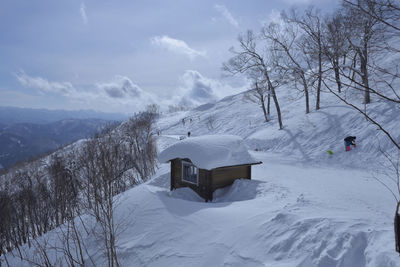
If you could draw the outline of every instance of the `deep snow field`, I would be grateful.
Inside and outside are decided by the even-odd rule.
[[[393,201],[384,188],[379,187],[366,171],[330,168],[325,167],[317,168],[299,164],[293,159],[284,158],[271,153],[258,152],[252,153],[254,157],[263,161],[263,165],[253,167],[253,180],[237,180],[231,187],[216,191],[213,203],[206,203],[189,189],[179,189],[169,192],[169,166],[163,163],[156,178],[146,184],[129,191],[123,196],[124,210],[134,207],[135,223],[121,239],[121,256],[126,266],[197,266],[400,266],[399,256],[394,252],[393,227]]]
[[[121,266],[319,266],[400,266],[400,256],[395,252],[393,224],[395,205],[394,197],[373,177],[381,177],[384,161],[379,149],[392,152],[390,142],[360,115],[329,95],[322,94],[321,110],[304,115],[304,99],[292,99],[289,95],[281,94],[278,99],[282,103],[284,130],[279,130],[272,105],[272,121],[264,123],[261,110],[256,104],[243,102],[243,95],[239,94],[224,99],[217,103],[205,105],[191,111],[163,115],[157,124],[161,134],[158,141],[160,151],[177,141],[189,131],[194,136],[209,134],[234,134],[244,138],[253,157],[264,164],[252,166],[252,180],[238,180],[231,186],[214,192],[214,202],[206,203],[192,191],[186,188],[169,191],[169,164],[161,164],[152,179],[118,196],[120,203],[116,211],[116,218],[124,223],[118,239]],[[389,107],[378,102],[370,104],[368,109],[400,138],[400,108],[395,106]],[[99,267],[105,260],[96,247],[97,240],[90,236],[85,239]],[[343,139],[348,135],[357,135],[357,148],[348,152],[344,152]],[[10,256],[9,260],[13,266],[21,266],[20,262]],[[51,238],[58,231],[52,231],[46,236]],[[214,124],[210,128],[210,115]],[[186,118],[183,126],[182,118]]]

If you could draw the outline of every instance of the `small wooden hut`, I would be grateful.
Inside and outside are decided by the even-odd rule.
[[[230,185],[237,179],[251,179],[251,165],[261,164],[252,158],[243,142],[243,139],[237,136],[229,135],[206,135],[208,136],[193,137],[176,143],[162,152],[159,157],[160,162],[171,162],[171,181],[170,190],[183,187],[189,187],[207,201],[212,201],[214,190]]]

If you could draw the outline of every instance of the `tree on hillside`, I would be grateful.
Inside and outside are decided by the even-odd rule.
[[[10,230],[10,229],[15,223],[15,215],[13,201],[11,197],[7,191],[1,189],[0,194],[0,214],[3,214],[0,217],[0,256],[11,250],[11,249],[15,242],[14,239],[15,238]]]
[[[349,80],[348,87],[359,90],[365,91],[365,95],[375,95],[378,99],[395,103],[400,103],[400,92],[397,85],[400,77],[400,64],[396,58],[400,53],[398,46],[400,31],[400,22],[395,19],[400,18],[400,3],[389,0],[358,0],[356,1],[345,1],[345,8],[351,10],[346,13],[351,14],[358,14],[358,17],[363,17],[363,19],[368,21],[372,20],[375,22],[374,26],[370,31],[371,39],[369,43],[365,44],[368,54],[366,66],[362,67],[367,70],[368,78],[368,84],[362,80],[360,81],[353,75],[346,75],[346,70],[341,70],[342,75]],[[356,74],[363,73],[354,67],[347,67],[353,69]]]
[[[257,50],[257,39],[253,32],[249,30],[244,36],[240,35],[238,39],[239,43],[239,51],[232,48],[230,50],[234,55],[228,62],[223,64],[223,70],[228,73],[235,75],[239,73],[242,73],[248,76],[253,77],[258,74],[259,79],[265,82],[266,86],[269,90],[274,102],[277,114],[279,126],[279,129],[283,129],[280,107],[276,93],[276,88],[280,85],[278,81],[272,79],[272,71],[273,67],[271,62],[272,60],[270,54],[264,54],[260,51]]]
[[[345,0],[343,2],[347,5],[351,6],[357,9],[365,15],[374,19],[382,23],[396,31],[400,31],[400,3],[395,0]]]
[[[266,87],[266,83],[262,81],[257,81],[257,80],[252,83],[252,88],[245,93],[244,98],[244,99],[254,103],[260,105],[264,115],[265,122],[266,122],[270,121],[268,117],[270,113],[270,90]]]
[[[329,62],[333,71],[338,93],[341,93],[343,85],[341,81],[340,66],[341,65],[340,61],[345,59],[349,46],[346,36],[344,21],[343,17],[340,12],[335,12],[334,14],[325,18],[324,23],[322,38],[323,57]]]
[[[381,46],[385,37],[384,32],[385,31],[384,26],[379,20],[371,16],[367,16],[356,6],[344,2],[343,6],[343,10],[345,23],[350,29],[346,31],[347,35],[346,37],[354,54],[354,59],[358,59],[358,69],[350,65],[349,67],[355,74],[361,78],[361,83],[364,96],[364,104],[369,104],[371,101],[370,78],[371,62],[373,55],[379,53],[381,50]],[[358,3],[365,8],[372,3],[367,0],[363,0]],[[375,9],[372,5],[370,8]]]
[[[115,210],[118,200],[115,196],[121,192],[122,177],[125,171],[129,169],[125,156],[128,152],[123,143],[112,135],[108,133],[100,137],[94,138],[88,141],[80,154],[81,158],[78,160],[82,163],[81,168],[83,172],[85,182],[84,201],[82,204],[86,213],[93,217],[97,223],[98,227],[93,228],[93,232],[102,242],[107,262],[107,266],[120,266],[116,249],[117,247],[117,227],[118,223],[115,220]]]
[[[128,122],[117,129],[114,125],[107,127],[95,137],[70,146],[46,158],[16,166],[0,177],[0,214],[0,262],[4,261],[6,252],[13,251],[14,256],[31,265],[40,266],[59,266],[62,262],[70,266],[84,266],[85,262],[94,265],[93,260],[89,254],[83,237],[93,233],[101,240],[108,266],[119,266],[117,247],[119,228],[122,223],[114,215],[118,200],[117,194],[149,178],[155,171],[157,153],[153,126],[159,110],[156,105],[151,105],[147,111],[137,114]],[[61,225],[63,225],[57,232],[58,240],[47,242],[46,238],[36,238]],[[94,228],[86,227],[80,217],[81,213],[91,215],[97,223]],[[31,254],[34,249],[38,255]],[[21,247],[26,242],[29,246]]]
[[[306,114],[310,113],[309,96],[309,78],[307,74],[308,70],[308,66],[306,63],[306,52],[301,42],[299,31],[296,25],[287,23],[279,24],[273,22],[262,28],[262,37],[266,40],[271,42],[271,46],[274,52],[275,58],[274,63],[274,67],[281,72],[281,77],[289,80],[294,83],[295,87],[304,93],[305,97]],[[299,80],[302,88],[298,88],[297,84]]]
[[[49,169],[51,189],[52,190],[51,195],[53,196],[52,203],[54,203],[55,218],[56,226],[57,226],[63,223],[67,220],[71,220],[76,213],[72,211],[78,208],[78,196],[80,189],[80,182],[77,177],[73,175],[71,171],[66,165],[63,158],[58,155],[54,155],[51,159]]]
[[[322,23],[321,15],[319,10],[311,6],[305,10],[303,15],[298,14],[297,9],[292,9],[287,13],[282,11],[282,17],[287,23],[291,23],[296,25],[300,29],[303,34],[299,41],[300,45],[303,47],[304,59],[307,62],[308,68],[314,75],[317,81],[316,92],[316,110],[320,110],[320,98],[322,82],[323,68],[323,60]],[[290,53],[290,47],[288,44],[289,51]]]
[[[364,105],[372,94],[382,101],[389,104],[400,104],[400,92],[397,86],[400,82],[399,63],[395,61],[390,62],[390,58],[400,55],[400,51],[397,50],[395,44],[399,42],[399,34],[395,35],[391,35],[389,40],[382,34],[390,29],[399,32],[394,28],[387,25],[381,21],[393,16],[386,15],[382,12],[376,11],[379,6],[389,5],[390,0],[359,0],[355,1],[345,1],[344,7],[340,11],[344,14],[343,23],[349,25],[346,27],[354,27],[355,36],[350,36],[354,28],[347,29],[339,25],[334,27],[338,33],[327,39],[326,46],[334,46],[337,44],[333,42],[335,36],[341,38],[345,34],[351,50],[343,50],[347,59],[351,59],[353,61],[337,66],[342,78],[341,84],[351,89],[358,90],[364,93]],[[337,81],[329,78],[324,83],[328,90],[336,96],[343,102],[359,112],[370,122],[378,127],[390,140],[397,149],[400,149],[400,142],[386,126],[372,117],[366,109],[361,107],[333,89],[330,82]],[[374,18],[361,9],[374,10]],[[361,52],[363,59],[357,60]],[[360,64],[359,70],[355,64]],[[343,22],[335,22],[340,25]],[[348,69],[354,73],[348,72]],[[379,15],[381,18],[375,17]],[[361,77],[361,80],[356,77]]]
[[[390,126],[376,120],[366,109],[366,104],[370,103],[370,97],[372,93],[381,102],[393,109],[399,108],[400,100],[400,92],[398,86],[400,82],[399,63],[390,59],[399,57],[400,52],[398,48],[400,27],[399,28],[400,8],[399,3],[391,0],[345,0],[341,11],[344,15],[344,24],[349,28],[344,31],[342,26],[335,28],[341,31],[337,36],[341,36],[344,32],[351,49],[347,53],[347,58],[353,58],[351,63],[344,67],[338,66],[339,71],[344,80],[340,82],[348,88],[359,90],[364,93],[364,109],[331,88],[330,82],[323,82],[329,91],[346,104],[361,113],[371,123],[386,135],[397,150],[397,155],[392,155],[385,151],[381,151],[389,164],[384,168],[386,180],[376,177],[392,194],[396,201],[396,206],[394,224],[396,251],[400,253],[400,216],[399,212],[400,204],[400,141],[395,130],[390,128]],[[332,39],[327,44],[331,46],[335,45]],[[346,67],[351,71],[346,72]],[[391,169],[390,173],[386,172]]]
[[[94,231],[95,235],[102,240],[105,254],[107,261],[107,266],[112,267],[116,267],[120,266],[117,250],[117,241],[122,222],[115,218],[115,210],[119,203],[119,198],[116,196],[128,188],[148,179],[155,171],[157,154],[153,128],[155,120],[158,115],[153,107],[147,111],[137,114],[119,128],[118,131],[111,129],[90,140],[77,152],[80,156],[79,160],[81,173],[85,182],[83,193],[85,201],[82,202],[86,212],[92,216],[96,221],[99,227]],[[127,172],[135,171],[139,175],[131,179]]]
[[[154,138],[155,131],[154,126],[155,121],[158,117],[160,115],[151,108],[147,111],[139,113],[130,118],[129,121],[121,126],[121,130],[122,134],[121,139],[125,141],[128,145],[130,150],[129,156],[131,157],[130,160],[136,172],[140,174],[140,180],[145,181],[154,173],[157,160],[157,155],[156,142]]]

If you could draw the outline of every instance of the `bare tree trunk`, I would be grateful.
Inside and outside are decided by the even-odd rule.
[[[304,89],[306,105],[306,114],[310,113],[309,100],[309,94],[308,87],[304,72],[302,70],[301,73],[301,77]]]
[[[316,105],[316,110],[319,110],[320,108],[320,97],[322,81],[322,48],[319,46],[321,46],[319,43],[318,60],[318,65],[319,63],[318,70],[318,81],[317,88]]]
[[[397,204],[394,221],[394,225],[395,239],[395,248],[396,252],[400,253],[400,216],[398,212],[399,212],[400,202],[397,203]]]
[[[267,109],[267,114],[270,115],[270,105],[271,95],[269,92],[268,94]]]
[[[265,122],[266,122],[270,121],[268,119],[268,117],[265,105],[265,100],[263,99],[261,99],[261,105],[263,112],[265,120]]]
[[[338,60],[335,59],[333,62],[334,71],[335,75],[335,79],[338,87],[338,93],[341,93],[342,84],[341,83],[340,78],[339,65]]]
[[[275,89],[269,77],[267,70],[264,70],[264,75],[266,79],[272,95],[276,109],[278,118],[279,128],[280,130],[284,128],[283,127],[282,121],[280,108],[276,94]]]
[[[368,77],[367,56],[367,52],[363,50],[362,55],[360,53],[360,69],[362,76],[362,82],[364,89],[364,104],[369,104],[371,100],[370,99],[369,81]]]
[[[279,127],[280,130],[284,128],[283,127],[282,121],[280,108],[277,97],[275,91],[275,89],[273,88],[271,89],[273,98],[275,105],[278,117]]]

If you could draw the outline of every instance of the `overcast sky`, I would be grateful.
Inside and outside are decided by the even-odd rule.
[[[231,79],[222,76],[221,65],[230,58],[229,47],[236,45],[237,35],[249,29],[258,30],[262,24],[277,16],[282,9],[286,9],[293,5],[301,7],[312,4],[326,11],[334,8],[336,0],[240,0],[213,1],[203,0],[146,0],[141,1],[129,0],[88,0],[84,1],[62,0],[0,0],[0,105],[26,107],[57,109],[94,109],[99,111],[133,113],[152,103],[163,105],[182,103],[196,105],[217,99],[246,89],[243,79]]]

